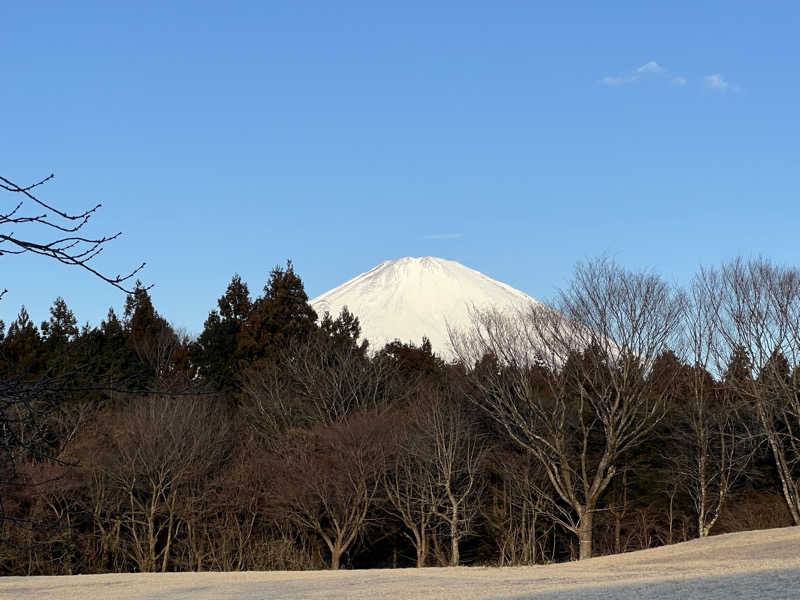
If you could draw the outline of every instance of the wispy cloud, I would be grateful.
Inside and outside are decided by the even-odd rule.
[[[424,239],[431,240],[440,240],[455,239],[459,239],[463,237],[463,233],[437,233],[435,234],[424,235]]]
[[[655,61],[648,61],[648,62],[634,69],[630,72],[625,74],[614,76],[605,76],[600,81],[601,85],[612,86],[616,86],[634,83],[641,78],[648,75],[664,73],[665,69]]]
[[[665,83],[680,87],[686,86],[689,82],[687,78],[676,73],[672,73],[655,61],[649,61],[626,73],[618,75],[608,75],[599,80],[600,84],[607,86],[621,86],[634,83],[647,78],[661,79]],[[728,81],[719,73],[704,76],[701,85],[707,89],[723,93],[728,92],[741,92],[741,87]]]
[[[656,61],[650,61],[645,64],[637,68],[636,71],[638,73],[659,73],[663,71],[663,69]]]
[[[722,75],[717,73],[705,76],[703,81],[706,88],[713,90],[722,92],[731,91],[738,92],[741,88],[737,85],[731,83],[724,79]]]
[[[601,84],[609,86],[613,86],[622,85],[634,82],[639,77],[633,76],[605,76],[600,81]]]

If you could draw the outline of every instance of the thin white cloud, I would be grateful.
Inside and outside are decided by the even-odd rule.
[[[722,92],[731,91],[740,91],[739,86],[735,85],[724,79],[724,78],[720,73],[704,76],[704,84],[706,88],[713,90]]]
[[[603,77],[600,81],[601,84],[609,86],[615,86],[627,84],[631,83],[637,80],[638,78],[637,76],[630,75],[626,76],[609,76]]]
[[[663,69],[657,62],[653,61],[649,61],[636,69],[636,73],[659,73],[663,71]]]
[[[634,69],[628,73],[616,76],[606,76],[599,80],[600,84],[608,86],[619,86],[633,83],[644,77],[651,75],[666,74],[666,70],[659,64],[655,61],[649,61],[644,64]],[[676,77],[673,79],[681,79],[685,84],[685,80],[681,77]]]
[[[462,233],[439,233],[435,234],[424,235],[424,239],[431,240],[459,239],[464,236]]]
[[[683,86],[687,84],[687,79],[684,77],[680,76],[676,76],[671,79],[671,83],[674,85],[679,86]]]

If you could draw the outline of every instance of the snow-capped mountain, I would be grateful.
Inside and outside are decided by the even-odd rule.
[[[453,357],[447,326],[457,330],[465,330],[471,327],[469,311],[473,306],[479,309],[494,308],[503,311],[517,310],[537,301],[524,293],[455,261],[426,256],[418,258],[408,257],[383,262],[372,269],[313,299],[310,303],[321,317],[327,310],[335,318],[345,306],[359,318],[362,329],[362,337],[369,340],[371,349],[378,350],[388,342],[397,339],[419,345],[424,335],[431,341],[433,351],[448,360]]]

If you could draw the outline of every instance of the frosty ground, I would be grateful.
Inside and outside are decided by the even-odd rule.
[[[670,598],[711,600],[755,598],[787,599],[800,597],[800,527],[785,528],[723,535],[665,547],[584,561],[543,566],[506,568],[470,567],[355,571],[130,574],[48,577],[10,577],[0,580],[0,596],[3,600],[40,598],[94,600],[117,599],[213,600],[307,599],[339,598],[356,599],[522,599],[597,600],[615,598],[653,600]]]

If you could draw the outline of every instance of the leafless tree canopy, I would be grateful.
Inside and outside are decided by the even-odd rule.
[[[389,405],[396,397],[408,394],[409,390],[401,391],[396,388],[396,368],[387,361],[368,360],[361,348],[336,344],[333,340],[318,336],[311,339],[298,342],[286,350],[292,360],[279,364],[269,361],[259,361],[246,370],[242,378],[243,408],[251,418],[251,422],[267,444],[289,429],[341,422],[353,414],[383,408]]]
[[[120,496],[124,517],[119,524],[128,534],[127,552],[140,571],[169,571],[172,544],[180,528],[189,522],[190,515],[183,511],[191,484],[209,477],[223,465],[230,451],[230,442],[227,433],[227,420],[210,398],[176,397],[156,397],[141,398],[129,408],[120,429],[115,434],[116,459],[98,475],[106,478],[111,489]],[[212,428],[205,425],[212,422],[216,425]]]
[[[406,534],[416,549],[418,567],[425,566],[432,536],[441,532],[450,541],[446,564],[453,566],[460,564],[460,545],[462,540],[475,532],[475,521],[479,508],[479,499],[484,486],[483,463],[488,449],[485,437],[478,431],[475,421],[458,399],[433,389],[423,387],[419,391],[415,402],[409,409],[399,435],[399,444],[384,476],[384,485],[390,511],[401,519],[406,529]]]
[[[386,441],[391,424],[384,418],[371,415],[358,415],[326,427],[318,426],[310,430],[299,429],[290,431],[283,435],[281,459],[273,463],[276,475],[275,484],[271,491],[271,502],[299,528],[319,536],[329,551],[329,567],[334,570],[340,567],[343,555],[357,540],[369,523],[369,516],[384,467]]]
[[[760,426],[762,434],[772,453],[780,479],[783,493],[795,524],[800,524],[800,402],[798,377],[800,361],[800,273],[797,269],[776,266],[764,258],[747,261],[737,259],[717,270],[708,270],[704,273],[703,282],[709,294],[715,297],[719,307],[714,324],[722,341],[718,369],[722,372],[723,358],[739,358],[743,368],[739,372],[723,374],[729,387],[749,404]]]
[[[471,398],[501,424],[516,443],[537,458],[547,475],[557,500],[553,507],[564,506],[557,517],[563,526],[579,535],[581,559],[591,556],[593,513],[600,497],[614,477],[620,456],[640,443],[664,413],[664,395],[656,393],[649,373],[657,357],[666,350],[679,327],[684,303],[682,295],[654,275],[628,272],[607,260],[578,266],[572,285],[560,295],[555,310],[545,305],[532,305],[527,312],[509,317],[493,312],[475,312],[473,335],[453,335],[455,350],[466,364],[476,364],[476,358],[490,357],[496,364],[475,369],[476,390]]]
[[[673,411],[677,417],[666,458],[675,471],[675,481],[691,498],[696,512],[698,536],[703,537],[708,535],[721,516],[732,490],[738,481],[745,476],[754,450],[754,432],[748,417],[748,407],[736,390],[717,383],[712,375],[727,357],[725,347],[718,327],[721,301],[720,278],[713,272],[704,269],[691,283],[684,315],[682,349],[685,354],[683,366],[678,367],[680,373],[673,384]]]

